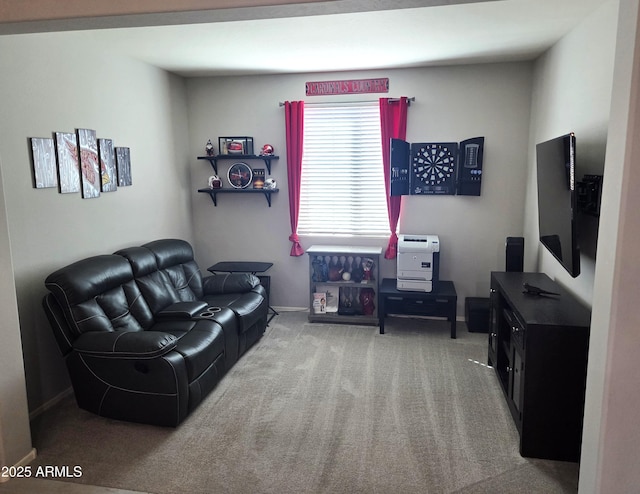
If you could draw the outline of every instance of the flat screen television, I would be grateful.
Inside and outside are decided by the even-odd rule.
[[[577,204],[575,159],[576,155],[576,139],[573,132],[538,144],[536,148],[538,192],[538,213],[540,240],[542,244],[560,263],[569,273],[573,277],[577,277],[580,273],[580,255],[576,220]]]

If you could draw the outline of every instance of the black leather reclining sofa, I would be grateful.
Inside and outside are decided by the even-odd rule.
[[[207,395],[247,349],[261,337],[267,326],[268,296],[255,275],[241,273],[203,277],[195,261],[191,244],[182,240],[164,239],[121,250],[111,255],[100,255],[81,260],[54,272],[46,278],[45,284],[49,291],[43,301],[44,308],[66,362],[78,406],[99,415],[121,420],[176,427]]]

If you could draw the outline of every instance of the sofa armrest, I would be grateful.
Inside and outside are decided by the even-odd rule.
[[[114,332],[92,332],[84,333],[74,341],[73,348],[78,353],[104,357],[119,358],[154,358],[165,354],[176,347],[177,338],[173,335],[164,332],[144,331],[116,331]]]
[[[245,293],[260,285],[260,281],[257,276],[247,273],[231,273],[229,274],[219,274],[206,277],[203,280],[203,289],[205,295],[212,295],[230,293]]]
[[[207,309],[208,305],[205,301],[187,301],[185,302],[176,302],[163,309],[155,315],[156,319],[191,319],[198,315]]]

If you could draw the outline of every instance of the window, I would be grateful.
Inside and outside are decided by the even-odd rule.
[[[389,236],[389,226],[381,147],[380,115],[378,102],[306,105],[304,117],[304,137],[298,229],[298,234]]]

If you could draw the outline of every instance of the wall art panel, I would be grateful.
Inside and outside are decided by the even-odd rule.
[[[98,146],[100,161],[101,183],[101,188],[102,192],[109,192],[117,190],[117,181],[116,162],[113,143],[112,139],[98,139]]]
[[[131,167],[130,158],[130,148],[126,147],[116,147],[116,156],[118,179],[118,186],[128,186],[132,185]]]
[[[82,194],[83,198],[95,198],[100,196],[100,175],[98,151],[96,131],[88,129],[77,129],[78,142],[82,184]]]
[[[59,189],[60,193],[72,193],[79,192],[80,186],[79,158],[78,154],[77,137],[75,133],[67,132],[55,132],[55,141],[58,167]]]
[[[41,188],[57,187],[58,183],[57,180],[56,159],[55,155],[54,142],[52,138],[31,138],[31,147],[33,168],[34,180],[34,188]]]

